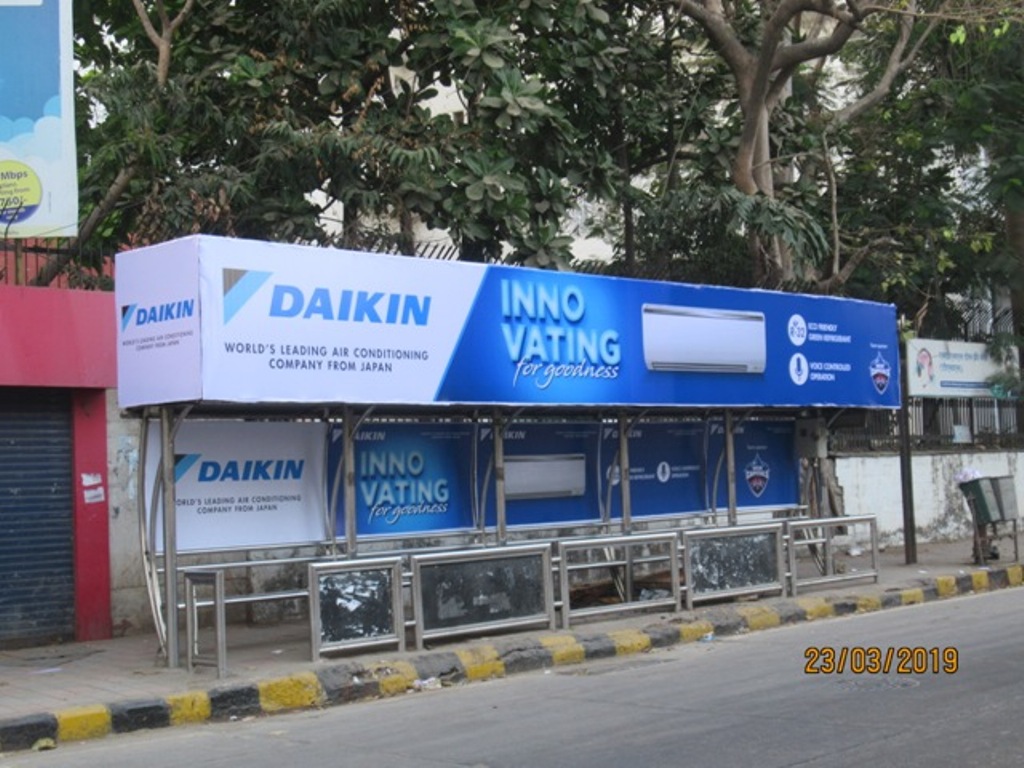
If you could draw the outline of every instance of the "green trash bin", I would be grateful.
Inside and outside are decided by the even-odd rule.
[[[1000,502],[994,482],[994,478],[984,477],[960,483],[960,487],[967,499],[975,518],[975,522],[979,526],[1003,521]]]
[[[1017,505],[1015,485],[1015,480],[1013,476],[999,476],[992,479],[1000,513],[1000,521],[1004,522],[1014,520],[1019,517]]]

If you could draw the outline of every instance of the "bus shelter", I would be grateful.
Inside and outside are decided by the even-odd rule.
[[[819,415],[847,409],[900,407],[899,354],[894,307],[860,300],[561,273],[508,266],[432,261],[304,246],[197,236],[118,254],[118,391],[120,406],[159,426],[145,439],[150,465],[145,549],[162,554],[165,574],[175,574],[178,552],[322,542],[348,559],[358,559],[362,542],[462,531],[485,545],[505,546],[511,529],[593,524],[631,533],[636,520],[725,513],[732,524],[739,508],[795,505],[798,495],[797,445]],[[177,665],[178,578],[164,578],[162,601],[169,663]]]

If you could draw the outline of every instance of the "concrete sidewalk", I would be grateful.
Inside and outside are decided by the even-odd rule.
[[[52,748],[58,744],[148,728],[245,717],[305,708],[322,707],[617,655],[645,652],[654,648],[798,622],[895,607],[1021,585],[1024,571],[1013,559],[1012,546],[1004,545],[1003,559],[981,567],[972,564],[970,540],[918,545],[918,563],[907,566],[903,548],[888,549],[880,554],[878,582],[864,580],[806,590],[800,597],[733,600],[678,613],[641,613],[615,620],[581,624],[570,631],[530,631],[462,642],[437,643],[430,651],[376,651],[312,661],[307,622],[265,626],[228,625],[228,676],[219,680],[213,667],[168,669],[153,633],[139,633],[109,640],[0,652],[0,752]],[[844,557],[843,564],[850,576],[871,567],[868,554]]]

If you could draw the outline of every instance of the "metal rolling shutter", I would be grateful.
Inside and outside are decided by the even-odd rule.
[[[74,638],[74,600],[71,415],[69,393],[60,391],[0,387],[0,647]]]

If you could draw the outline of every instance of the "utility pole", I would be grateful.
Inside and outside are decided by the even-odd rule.
[[[912,470],[912,454],[909,411],[910,406],[907,352],[906,344],[902,344],[901,355],[901,405],[899,413],[900,460],[902,496],[905,561],[908,565],[917,563],[916,526],[913,493]]]

